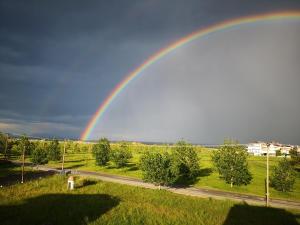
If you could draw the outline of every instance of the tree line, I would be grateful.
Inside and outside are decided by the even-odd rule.
[[[189,184],[194,182],[199,178],[201,162],[193,145],[183,141],[178,141],[174,147],[165,152],[144,151],[139,162],[139,167],[142,172],[144,181],[153,183],[160,186],[163,185]],[[219,173],[219,177],[231,186],[249,185],[253,178],[248,165],[248,154],[244,146],[240,145],[236,142],[227,142],[218,149],[213,151],[212,156],[212,160],[215,170]],[[19,155],[25,154],[30,156],[30,160],[35,164],[45,164],[51,161],[59,161],[62,157],[62,146],[58,140],[54,139],[50,141],[30,141],[25,135],[17,140],[11,139],[6,135],[0,133],[0,151],[7,160],[12,152]],[[97,166],[105,166],[109,161],[113,162],[118,168],[125,167],[133,156],[131,151],[127,142],[122,142],[112,150],[109,140],[106,138],[101,138],[96,144],[90,145],[80,145],[71,141],[67,141],[65,146],[67,151],[74,152],[91,151]],[[294,150],[290,152],[292,158],[288,159],[285,156],[273,169],[270,178],[271,185],[277,190],[285,192],[292,191],[296,178],[295,168],[299,167],[300,163],[300,155]]]

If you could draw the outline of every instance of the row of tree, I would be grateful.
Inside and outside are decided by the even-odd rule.
[[[195,181],[199,175],[200,168],[199,158],[194,146],[184,141],[178,141],[175,147],[163,152],[147,151],[141,156],[139,166],[143,173],[143,180],[159,185],[188,184]],[[213,164],[222,179],[232,187],[234,185],[247,185],[251,183],[252,175],[249,170],[247,160],[248,154],[244,146],[234,143],[227,143],[217,150],[213,151],[212,158]],[[17,140],[11,139],[6,135],[0,133],[0,151],[6,159],[11,152],[21,155],[23,154],[30,155],[31,161],[36,164],[45,164],[49,161],[57,161],[61,159],[62,155],[62,147],[58,140],[46,141],[38,141],[30,142],[26,136]],[[112,150],[108,139],[102,137],[98,142],[92,146],[92,152],[97,165],[104,166],[111,160],[117,167],[124,167],[128,163],[132,156],[128,143],[122,142]],[[271,184],[276,190],[283,191],[291,191],[295,182],[295,167],[299,166],[300,162],[300,157],[297,151],[291,151],[291,159],[289,160],[285,157],[274,167],[270,178]],[[76,146],[80,146],[76,143],[66,142],[67,149]],[[85,149],[91,149],[87,145]]]
[[[93,145],[92,152],[95,158],[96,164],[96,165],[103,166],[107,164],[110,160],[114,162],[115,163],[117,167],[124,167],[132,157],[132,153],[130,152],[128,144],[126,142],[122,142],[116,149],[112,150],[110,144],[109,140],[105,138],[103,138],[99,140],[97,144]]]
[[[143,178],[145,181],[160,185],[187,184],[196,180],[200,171],[200,167],[199,158],[193,146],[185,141],[180,141],[168,152],[154,152],[148,151],[143,154],[140,159],[140,168],[143,173]],[[248,154],[244,146],[233,142],[227,143],[217,150],[213,151],[212,160],[215,168],[218,172],[221,179],[232,186],[237,184],[237,186],[250,184],[253,178],[249,170],[247,159],[248,158]],[[111,160],[119,167],[125,166],[128,161],[132,156],[131,152],[128,150],[128,146],[125,142],[121,143],[117,149],[112,152],[108,139],[103,138],[97,144],[93,146],[93,152],[97,165],[102,166],[107,164]],[[295,182],[295,172],[293,166],[298,159],[299,159],[297,154],[292,160],[287,160],[287,157],[283,158],[273,170],[273,172],[270,178],[271,184],[276,190],[283,191],[291,191]]]
[[[55,139],[50,141],[29,141],[28,137],[23,136],[19,139],[11,139],[6,135],[0,133],[0,152],[3,153],[5,159],[8,159],[12,155],[16,156],[23,155],[30,156],[31,161],[35,164],[45,164],[49,161],[56,161],[60,160],[62,155],[61,152],[61,147],[58,140]]]

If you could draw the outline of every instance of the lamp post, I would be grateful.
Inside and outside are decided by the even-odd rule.
[[[268,142],[267,147],[267,173],[266,177],[267,175],[266,180],[266,205],[268,208],[269,204],[269,149],[270,145]]]
[[[65,155],[66,145],[66,141],[64,138],[64,148],[62,162],[62,173],[64,171],[64,167]]]
[[[22,162],[22,172],[21,183],[25,182],[24,181],[24,170],[25,156],[25,144],[23,147]]]

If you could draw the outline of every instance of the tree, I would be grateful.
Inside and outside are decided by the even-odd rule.
[[[290,162],[285,157],[280,161],[276,167],[274,167],[273,172],[270,179],[271,183],[271,186],[275,188],[276,190],[284,192],[291,191],[295,182],[295,172]]]
[[[290,153],[291,159],[291,164],[294,165],[299,165],[300,163],[300,155],[297,150],[297,149],[296,145],[293,149],[291,149],[289,153]]]
[[[31,161],[35,164],[44,164],[48,163],[48,157],[47,152],[45,148],[39,144],[38,143],[32,152],[31,157]]]
[[[9,139],[8,135],[6,135],[2,133],[0,133],[0,153],[3,153],[4,157],[4,159],[7,159],[8,155],[9,143]]]
[[[237,143],[231,144],[226,143],[226,144],[222,146],[219,150],[214,151],[212,156],[212,160],[219,173],[220,177],[226,181],[226,183],[230,183],[232,188],[233,185],[246,185],[250,183],[252,179],[252,176],[248,168],[247,157],[248,155],[244,146],[236,144]]]
[[[154,153],[147,152],[141,157],[140,162],[140,167],[143,172],[143,179],[144,181],[153,183],[160,186],[161,185],[168,185],[173,184],[176,180],[177,179],[176,175],[172,173],[171,165],[172,161],[171,157],[168,153],[162,154],[156,152]]]
[[[195,150],[193,146],[184,141],[180,141],[176,143],[176,147],[173,149],[172,154],[172,169],[173,173],[177,175],[178,181],[176,182],[180,182],[188,180],[194,180],[198,175],[200,170],[199,163],[199,159]]]
[[[34,148],[34,144],[30,142],[27,136],[25,135],[23,135],[20,139],[15,142],[12,148],[15,154],[22,155],[24,150],[25,154],[26,155],[30,155],[32,151]]]
[[[281,150],[276,150],[275,154],[276,152],[276,156],[281,156]]]
[[[93,150],[92,151],[94,156],[96,160],[96,165],[97,165],[101,166],[106,165],[109,160],[110,152],[111,150],[109,140],[106,138],[101,138],[98,142],[98,143],[93,146]]]
[[[45,148],[47,149],[47,157],[49,161],[57,161],[61,159],[61,153],[59,143],[60,142],[56,139],[52,140]]]
[[[130,158],[132,158],[132,153],[130,152],[128,144],[126,142],[122,142],[118,148],[117,146],[117,149],[111,152],[111,160],[115,163],[117,167],[121,167],[125,166]]]

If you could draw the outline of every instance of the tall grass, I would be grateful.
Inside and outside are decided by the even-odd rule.
[[[300,221],[299,212],[245,205],[229,201],[224,201],[208,199],[204,199],[178,195],[162,190],[151,190],[106,182],[96,181],[83,181],[82,178],[76,180],[77,188],[71,192],[66,189],[66,177],[57,175],[51,177],[11,186],[0,189],[0,216],[2,225],[35,224],[113,224],[164,224],[190,224],[217,225],[252,224],[293,225]]]

